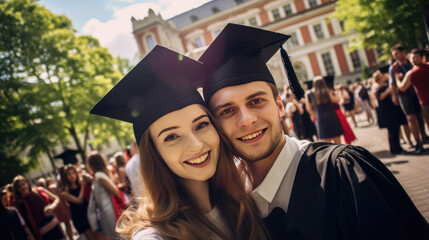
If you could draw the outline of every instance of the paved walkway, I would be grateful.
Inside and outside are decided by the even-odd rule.
[[[407,192],[419,210],[429,223],[429,144],[424,144],[425,151],[420,155],[390,155],[387,134],[387,129],[379,129],[377,125],[372,125],[368,126],[362,114],[358,118],[358,127],[353,129],[358,139],[352,144],[364,147],[383,161],[386,165],[394,174],[398,180]],[[402,144],[403,150],[412,151],[413,149],[408,148],[408,144]]]

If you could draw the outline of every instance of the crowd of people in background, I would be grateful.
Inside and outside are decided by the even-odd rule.
[[[421,50],[412,50],[410,60],[404,47],[397,45],[391,49],[392,57],[389,65],[374,72],[371,78],[353,84],[343,85],[334,85],[332,77],[317,76],[309,85],[304,98],[299,101],[295,100],[289,87],[284,88],[282,99],[286,112],[283,122],[283,128],[287,134],[302,140],[351,144],[357,139],[350,124],[355,128],[362,122],[358,119],[363,113],[366,118],[366,126],[376,124],[381,128],[387,128],[390,154],[408,154],[401,145],[401,138],[412,148],[417,155],[424,151],[423,144],[429,140],[426,130],[429,125],[429,52]],[[140,171],[140,160],[138,145],[134,141],[126,151],[116,153],[109,159],[97,152],[91,152],[86,160],[87,167],[75,162],[59,168],[57,178],[38,178],[34,185],[23,176],[16,176],[11,183],[1,188],[1,213],[0,217],[2,236],[8,236],[12,239],[72,239],[77,235],[84,235],[86,239],[114,239],[118,237],[115,227],[121,213],[133,196],[141,196],[144,191]]]
[[[324,77],[318,76],[312,81],[307,83],[306,98],[299,101],[295,100],[289,87],[285,86],[282,97],[286,112],[285,123],[288,134],[300,139],[305,139],[312,141],[352,144],[356,137],[350,125],[356,128],[376,124],[381,128],[387,128],[390,154],[420,154],[424,151],[423,144],[429,140],[425,130],[429,124],[429,74],[428,51],[415,49],[411,52],[409,61],[407,51],[400,44],[391,48],[392,56],[389,65],[381,68],[374,72],[371,78],[354,83],[334,85],[332,76]],[[366,117],[366,124],[359,126],[358,124],[361,113]],[[415,151],[407,151],[402,148],[400,139],[410,147]]]
[[[109,160],[98,152],[91,152],[86,160],[86,166],[81,164],[76,160],[57,169],[58,174],[55,180],[53,177],[39,178],[32,183],[23,176],[18,175],[8,184],[1,189],[0,234],[8,239],[28,239],[32,240],[47,239],[75,239],[80,236],[88,240],[113,239],[118,238],[115,228],[117,220],[127,205],[132,194],[128,178],[125,172],[125,167],[129,159],[133,157],[130,145],[125,152],[116,152]],[[136,144],[132,142],[131,146]]]

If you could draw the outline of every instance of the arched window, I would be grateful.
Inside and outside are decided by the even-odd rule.
[[[149,51],[153,49],[155,46],[156,45],[154,40],[152,36],[153,35],[148,35],[146,38],[146,43],[148,47],[148,49]]]
[[[308,80],[307,72],[305,66],[300,62],[296,62],[298,63],[294,63],[293,66],[297,77],[300,82],[303,82]]]

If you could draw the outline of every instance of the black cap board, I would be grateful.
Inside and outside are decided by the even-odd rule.
[[[141,136],[153,122],[166,114],[183,108],[189,105],[196,104],[205,104],[201,96],[192,84],[202,77],[202,65],[201,63],[169,49],[161,46],[155,46],[130,72],[107,93],[92,109],[90,113],[132,123],[136,140],[139,143]]]
[[[329,76],[325,76],[323,77],[328,88],[330,89],[334,89],[334,76],[332,75],[327,75]]]
[[[220,89],[226,87],[239,85],[256,81],[264,81],[275,84],[274,79],[265,63],[281,48],[281,54],[287,74],[290,86],[296,98],[301,98],[303,95],[303,90],[299,84],[288,56],[282,46],[290,36],[257,28],[230,23],[223,29],[200,58],[199,61],[203,63],[205,71],[203,86],[204,97],[206,102],[209,102],[213,94]]]
[[[61,154],[54,156],[54,158],[58,158],[63,160],[64,165],[70,164],[74,164],[78,162],[78,160],[76,156],[77,152],[78,153],[80,152],[77,150],[65,149]]]
[[[386,66],[381,67],[377,70],[380,70],[381,73],[388,73],[390,65],[386,65]]]
[[[313,80],[310,80],[303,82],[306,86],[307,88],[307,90],[311,90],[313,86]]]

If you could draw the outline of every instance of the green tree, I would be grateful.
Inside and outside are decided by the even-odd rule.
[[[384,54],[383,59],[387,58],[390,54],[390,48],[396,44],[401,43],[408,49],[422,47],[426,41],[423,17],[425,13],[423,9],[423,0],[338,0],[336,10],[334,16],[338,18],[343,24],[345,34],[353,33],[350,39],[351,49],[362,48],[373,48],[381,50]]]
[[[104,144],[113,139],[118,140],[123,146],[132,139],[131,125],[95,116],[89,115],[89,110],[123,75],[128,63],[112,57],[106,49],[100,46],[97,39],[89,36],[77,36],[71,22],[67,17],[56,15],[38,4],[33,0],[0,0],[0,46],[0,151],[5,158],[12,159],[21,159],[22,154],[28,156],[30,161],[36,162],[41,153],[46,153],[53,163],[51,150],[53,146],[66,145],[70,138],[78,150],[82,150],[82,158],[85,159],[85,152],[89,144]],[[100,128],[104,131],[97,135]]]

